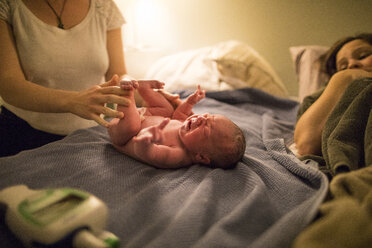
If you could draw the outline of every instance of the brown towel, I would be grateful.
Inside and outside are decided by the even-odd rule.
[[[330,188],[330,192],[332,199],[320,206],[320,217],[302,233],[298,236],[293,244],[292,248],[368,248],[372,246],[372,166],[347,173],[343,173],[337,176],[331,181]]]

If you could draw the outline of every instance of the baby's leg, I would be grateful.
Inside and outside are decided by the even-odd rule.
[[[118,105],[117,110],[124,113],[124,117],[121,119],[115,118],[109,122],[108,132],[110,136],[112,141],[115,145],[120,146],[124,145],[134,136],[140,131],[141,126],[141,122],[139,114],[137,110],[134,98],[134,90],[135,86],[126,85],[122,88],[127,90],[131,93],[126,97],[131,100],[130,106],[124,106]]]
[[[162,83],[156,80],[138,80],[138,87],[137,89],[139,93],[144,100],[145,102],[145,106],[146,106],[149,113],[145,113],[149,115],[154,115],[167,117],[171,117],[172,114],[174,110],[172,106],[164,96],[160,93],[154,90],[155,89],[162,89],[164,85],[164,83]]]

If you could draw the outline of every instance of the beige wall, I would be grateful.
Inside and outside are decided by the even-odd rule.
[[[344,36],[360,32],[372,32],[372,0],[116,0],[127,19],[128,24],[124,26],[125,32],[125,46],[128,47],[134,44],[148,46],[157,50],[156,54],[168,54],[177,51],[211,45],[224,40],[235,39],[246,42],[258,51],[272,65],[286,85],[291,95],[297,95],[297,85],[293,67],[288,48],[292,46],[303,45],[330,45],[336,40]],[[129,57],[127,63],[131,63],[134,56]],[[144,64],[147,68],[154,56],[148,62]]]

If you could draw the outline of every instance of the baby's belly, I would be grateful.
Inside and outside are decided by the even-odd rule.
[[[182,124],[180,121],[176,120],[170,120],[170,121],[164,128],[162,132],[163,133],[163,137],[162,144],[164,145],[171,146],[175,146],[179,147],[182,146],[179,136],[178,131],[179,133],[179,129]],[[142,121],[141,125],[141,129],[151,126],[155,126],[160,124],[165,118],[160,116],[146,116],[145,120]]]

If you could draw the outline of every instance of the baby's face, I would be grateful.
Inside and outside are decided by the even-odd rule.
[[[205,114],[196,114],[187,118],[179,130],[179,136],[181,140],[185,146],[188,150],[194,153],[206,152],[213,151],[213,149],[216,145],[216,143],[223,144],[230,143],[232,132],[231,125],[231,121],[225,117],[221,115]]]

